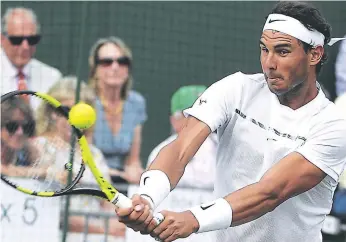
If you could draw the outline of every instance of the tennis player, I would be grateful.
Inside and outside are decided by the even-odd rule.
[[[188,118],[187,122],[175,141],[163,148],[148,170],[142,174],[139,193],[132,198],[134,207],[130,209],[116,209],[121,221],[135,230],[167,242],[186,237],[191,234],[217,230],[217,237],[212,241],[227,242],[292,242],[322,241],[321,229],[326,215],[330,212],[333,194],[346,162],[346,122],[339,114],[334,104],[326,98],[317,81],[317,77],[322,65],[326,61],[325,44],[331,44],[337,40],[331,38],[331,28],[322,16],[319,10],[309,4],[294,1],[278,3],[267,18],[259,42],[261,63],[264,74],[247,75],[240,72],[230,75],[210,86],[196,101],[192,107],[184,111]],[[216,167],[215,200],[182,212],[161,211],[165,220],[157,227],[151,212],[176,186],[184,172],[184,168],[209,134],[216,130],[219,138],[219,144]]]

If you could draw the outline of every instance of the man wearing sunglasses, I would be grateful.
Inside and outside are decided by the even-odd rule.
[[[26,89],[45,92],[54,83],[63,76],[59,70],[39,61],[33,57],[36,51],[36,47],[39,43],[41,39],[40,29],[40,25],[35,14],[31,9],[21,8],[8,8],[2,18],[1,47],[1,63],[2,67],[1,76],[1,94],[16,90],[24,90]],[[32,103],[34,109],[38,104]]]

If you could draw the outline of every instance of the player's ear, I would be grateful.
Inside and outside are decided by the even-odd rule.
[[[324,48],[321,46],[316,46],[318,47],[313,47],[310,51],[309,55],[310,65],[317,65],[321,60],[323,56],[324,52]]]

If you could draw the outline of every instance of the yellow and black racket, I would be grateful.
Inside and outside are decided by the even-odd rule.
[[[96,165],[90,148],[83,132],[68,123],[69,107],[65,106],[54,98],[44,93],[29,91],[14,91],[1,96],[1,180],[17,190],[27,194],[44,197],[53,197],[65,195],[91,195],[106,199],[121,208],[127,208],[132,206],[132,201],[111,185],[104,177]],[[84,188],[79,187],[78,183],[82,177],[85,170],[85,164],[88,166],[100,189]],[[68,170],[72,170],[72,178],[70,183],[67,182]],[[161,218],[155,221],[161,222]]]

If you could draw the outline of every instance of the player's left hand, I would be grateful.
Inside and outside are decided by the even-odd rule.
[[[165,219],[160,225],[156,227],[154,223],[150,223],[148,227],[148,231],[152,237],[160,239],[160,241],[165,242],[170,242],[180,238],[186,238],[199,229],[199,224],[193,214],[189,211],[179,212],[163,211],[161,212]]]

